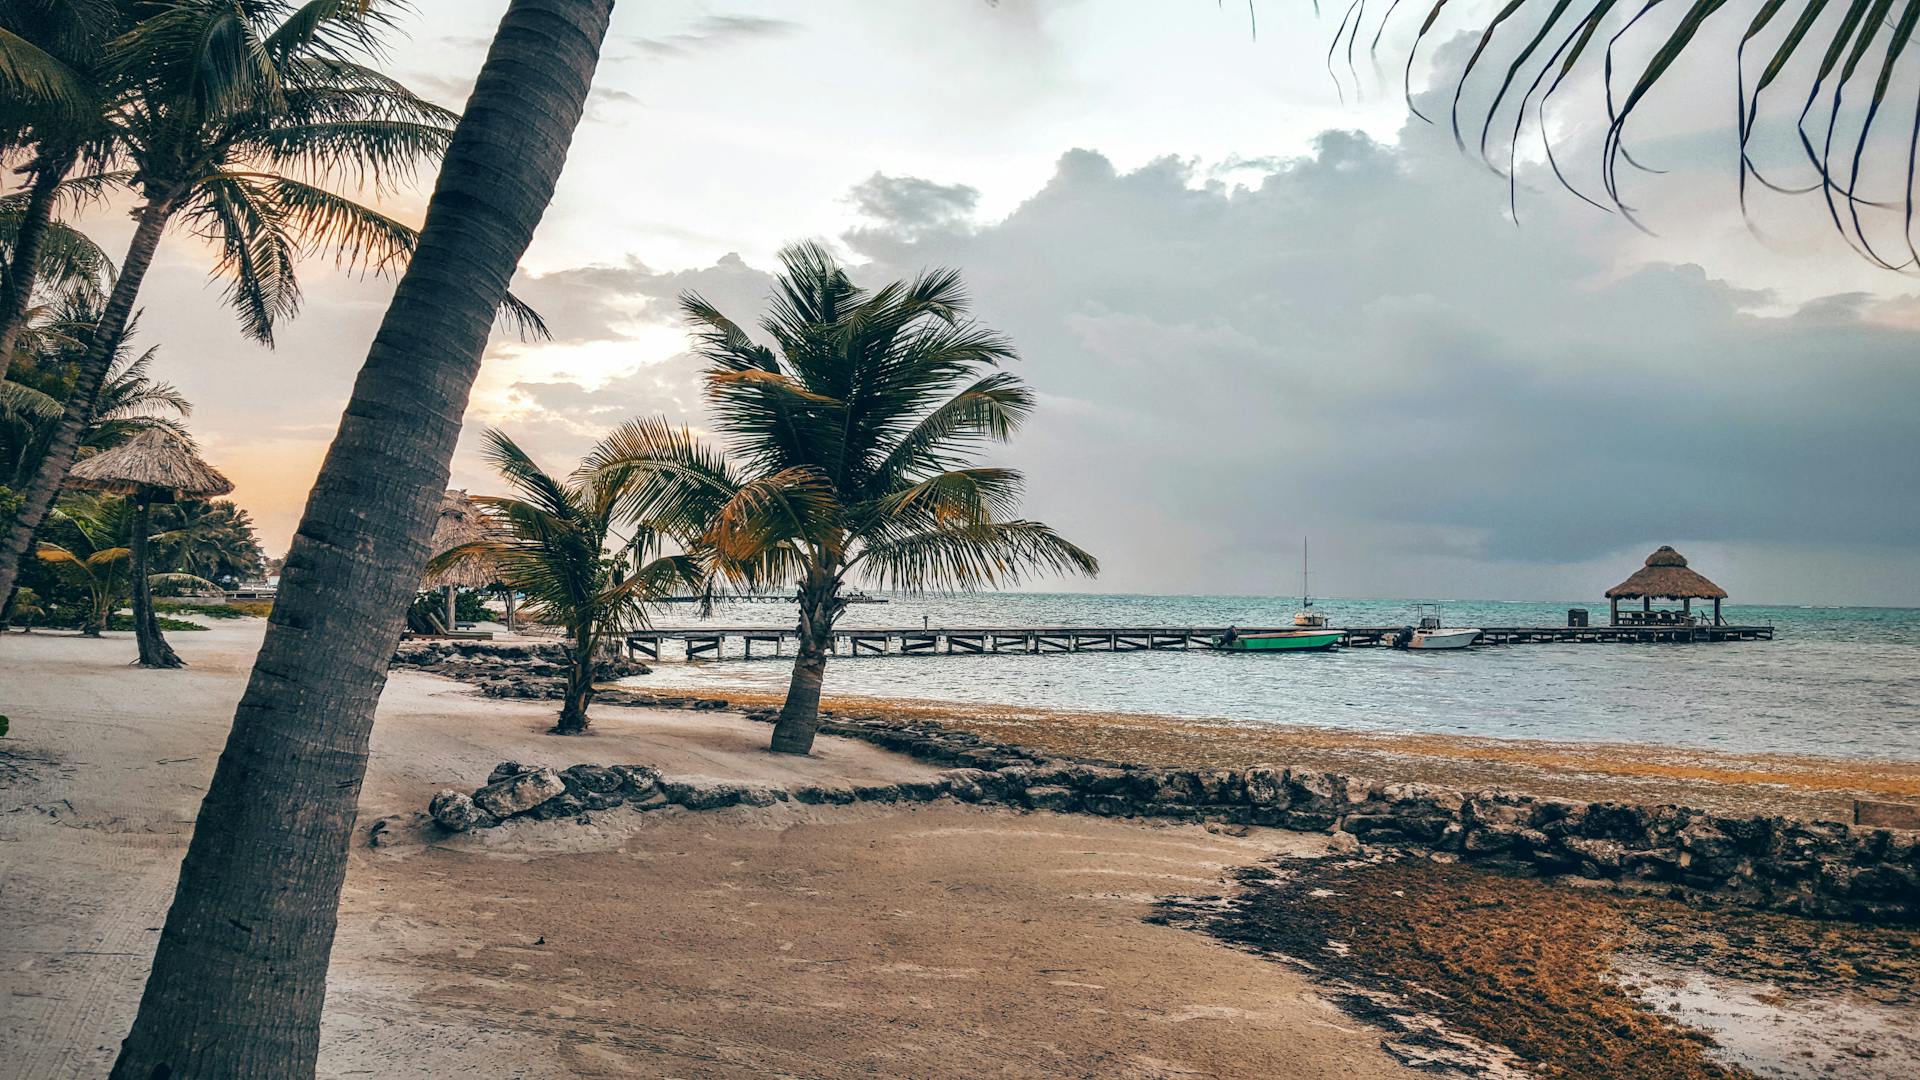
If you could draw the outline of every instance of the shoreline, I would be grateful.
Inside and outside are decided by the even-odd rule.
[[[934,722],[958,730],[1052,754],[1167,767],[1238,767],[1274,763],[1352,773],[1389,781],[1428,783],[1458,788],[1504,787],[1550,797],[1682,804],[1720,812],[1769,813],[1848,823],[1855,797],[1920,801],[1920,762],[1769,753],[1743,754],[1636,743],[1502,739],[1482,736],[1372,732],[1307,725],[1256,724],[1220,719],[1196,719],[1141,713],[951,703],[934,700],[827,694],[822,699],[823,714]],[[644,690],[643,676],[617,689],[724,700],[735,708],[779,708],[783,694],[757,691]]]

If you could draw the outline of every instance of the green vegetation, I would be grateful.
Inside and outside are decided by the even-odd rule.
[[[783,271],[763,330],[779,349],[758,343],[724,314],[694,294],[681,300],[707,368],[706,398],[726,453],[659,419],[628,422],[588,459],[596,474],[629,490],[622,503],[654,528],[693,535],[712,558],[711,571],[757,587],[790,581],[799,587],[800,646],[772,745],[775,751],[805,754],[811,749],[834,624],[847,605],[840,592],[850,577],[905,590],[991,587],[1014,584],[1029,572],[1096,574],[1098,561],[1044,524],[1016,517],[1024,478],[1014,470],[973,464],[985,446],[1008,440],[1032,410],[1033,395],[1014,374],[991,369],[1016,356],[1008,339],[971,321],[958,273],[941,269],[870,291],[856,286],[825,248],[806,243],[781,252]]]
[[[189,621],[161,616],[155,616],[160,629],[166,631],[204,631],[208,629],[206,626]],[[107,629],[118,631],[131,631],[135,629],[133,617],[129,614],[115,614],[108,619]]]
[[[64,176],[74,158],[50,159],[82,128],[99,163],[132,168],[88,174],[84,184],[128,187],[137,198],[133,236],[74,371],[71,392],[27,483],[15,486],[25,498],[0,546],[0,594],[9,593],[40,516],[50,507],[79,450],[79,442],[164,233],[182,221],[219,249],[215,270],[246,335],[271,346],[276,322],[296,314],[301,296],[295,270],[303,254],[330,249],[343,269],[389,273],[404,265],[418,237],[400,222],[325,187],[331,180],[383,194],[444,151],[456,117],[361,62],[375,55],[392,22],[390,5],[379,3],[183,0],[161,6],[124,0],[89,0],[83,23],[111,28],[108,34],[79,34],[69,17],[43,14],[39,4],[1,10],[15,53],[34,62],[5,64],[8,84],[48,106],[26,117],[24,142]]]
[[[660,555],[661,534],[643,522],[623,541],[613,532],[617,516],[628,495],[616,473],[583,471],[564,481],[544,471],[510,438],[496,430],[486,434],[486,456],[518,496],[474,498],[495,525],[494,537],[456,547],[434,558],[430,570],[477,558],[490,560],[504,583],[526,595],[529,617],[566,629],[571,661],[557,734],[578,734],[588,729],[595,659],[606,636],[644,622],[646,603],[681,587],[692,587],[703,577],[700,562],[694,554]],[[608,444],[602,443],[595,454],[608,453]]]
[[[246,602],[230,602],[223,604],[208,603],[157,597],[155,604],[157,609],[178,614],[190,614],[217,620],[225,620],[258,617],[264,617],[271,603],[258,601]]]

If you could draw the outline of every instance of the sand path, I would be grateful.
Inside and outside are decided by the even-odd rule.
[[[1281,850],[1315,853],[1324,839],[1262,830],[1240,839],[1199,829],[943,805],[604,814],[592,824],[528,823],[456,838],[400,827],[388,847],[354,846],[333,967],[320,1073],[325,1076],[854,1076],[1413,1077],[1381,1049],[1380,1036],[1329,1011],[1296,975],[1189,933],[1142,922],[1154,896],[1224,891],[1223,870]],[[0,756],[0,1076],[38,1079],[102,1075],[131,1017],[189,831],[263,625],[247,621],[174,638],[190,669],[155,673],[127,667],[129,640],[10,634],[0,644],[0,708],[14,724]],[[862,744],[825,739],[817,757],[798,761],[764,754],[765,728],[725,715],[598,709],[595,736],[564,741],[540,733],[552,720],[540,705],[486,701],[449,682],[402,671],[384,695],[360,820],[415,813],[439,786],[476,784],[495,761],[652,763],[671,773],[778,782],[881,781],[928,775],[924,766]]]

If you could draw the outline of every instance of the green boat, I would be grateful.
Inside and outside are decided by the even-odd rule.
[[[1214,649],[1228,651],[1322,651],[1330,649],[1340,642],[1342,635],[1341,631],[1321,629],[1290,630],[1244,634],[1230,628],[1225,634],[1217,635],[1210,640]]]

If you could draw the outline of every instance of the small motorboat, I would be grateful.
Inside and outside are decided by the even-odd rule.
[[[1213,649],[1227,651],[1324,651],[1332,648],[1341,641],[1343,634],[1339,630],[1311,629],[1271,631],[1244,634],[1230,627],[1225,633],[1212,637],[1211,642]]]
[[[1394,635],[1391,642],[1394,647],[1404,649],[1462,649],[1473,645],[1484,632],[1481,628],[1445,627],[1437,605],[1419,605],[1419,625],[1404,627]]]
[[[1483,633],[1480,628],[1448,628],[1436,627],[1415,629],[1406,647],[1410,649],[1459,649],[1472,646]]]

